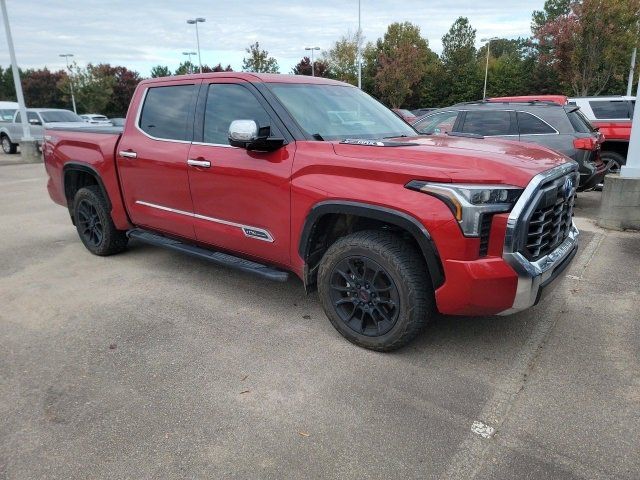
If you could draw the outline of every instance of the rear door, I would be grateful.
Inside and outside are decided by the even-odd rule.
[[[127,122],[116,153],[118,169],[127,210],[133,223],[150,229],[191,239],[195,237],[193,225],[193,205],[189,188],[187,160],[193,134],[193,123],[195,107],[200,81],[178,81],[149,84],[146,89],[137,92],[133,100],[139,106],[133,121]]]
[[[255,86],[238,78],[216,78],[212,83],[203,83],[198,106],[196,141],[191,145],[189,175],[195,214],[194,224],[197,240],[217,247],[285,265],[289,264],[290,220],[290,177],[295,148],[295,144],[275,113]],[[271,136],[288,138],[289,142],[275,152],[258,152],[230,146],[228,140],[229,125],[234,120],[255,120],[260,127],[271,126]]]
[[[518,111],[517,114],[518,127],[521,141],[536,143],[545,146],[569,156],[573,156],[573,140],[574,136],[571,134],[561,134],[552,126],[540,117],[530,112]],[[561,111],[557,106],[556,110]]]

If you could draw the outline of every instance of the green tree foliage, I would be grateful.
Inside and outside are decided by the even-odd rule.
[[[38,70],[27,70],[21,73],[23,90],[26,104],[31,107],[67,108],[69,105],[65,103],[57,90],[57,85],[68,75],[62,70],[53,72],[46,68]]]
[[[477,32],[471,26],[466,17],[459,17],[454,23],[450,29],[442,38],[443,49],[442,58],[445,79],[448,90],[447,103],[449,104],[481,98],[482,94],[482,76],[476,56],[475,40]]]
[[[355,85],[357,85],[358,71],[357,58],[358,44],[361,43],[361,38],[358,33],[352,34],[350,32],[338,39],[328,51],[323,52],[322,59],[328,67],[328,74],[331,78]]]
[[[16,101],[16,95],[11,66],[6,69],[0,67],[0,100],[5,101]]]
[[[176,75],[184,75],[188,74],[197,73],[199,72],[199,67],[191,62],[187,61],[184,61],[178,66],[174,73]]]
[[[243,59],[242,71],[262,73],[279,73],[279,67],[275,58],[269,56],[269,51],[260,48],[259,42],[256,42],[245,49],[248,56]]]
[[[59,90],[63,93],[63,97],[69,106],[70,102],[70,81],[72,81],[77,107],[79,113],[103,113],[113,93],[116,80],[112,75],[105,74],[104,69],[99,65],[88,64],[85,68],[79,67],[75,62],[70,67],[70,74],[62,78],[58,85]]]
[[[170,76],[172,74],[169,68],[169,67],[162,65],[157,65],[151,68],[151,78],[156,78]]]
[[[137,85],[142,79],[138,73],[121,66],[112,66],[108,64],[100,64],[95,67],[95,73],[98,78],[112,79],[112,92],[105,106],[100,112],[105,115],[117,117],[125,115],[134,92]]]
[[[292,68],[292,73],[295,75],[305,75],[310,76],[312,75],[311,60],[309,57],[305,56]],[[322,77],[327,77],[329,73],[329,69],[327,63],[322,60],[314,60],[313,64],[313,72],[315,76]]]

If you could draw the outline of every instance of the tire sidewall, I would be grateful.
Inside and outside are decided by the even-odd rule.
[[[11,154],[11,143],[9,139],[6,135],[2,135],[2,137],[0,140],[2,151],[6,154]]]
[[[91,252],[97,255],[103,255],[110,243],[110,234],[108,226],[111,219],[104,202],[95,192],[87,188],[84,188],[79,190],[74,199],[73,210],[74,220],[79,237],[86,248]],[[96,210],[103,228],[103,235],[101,243],[97,246],[87,242],[87,240],[81,230],[80,223],[78,216],[78,207],[81,201],[89,202]]]
[[[339,248],[326,264],[321,265],[318,275],[318,290],[322,306],[331,323],[341,334],[354,343],[375,349],[384,349],[386,345],[392,344],[402,337],[407,325],[411,321],[409,305],[413,302],[409,295],[409,290],[403,279],[402,264],[391,261],[375,250],[354,245],[346,245]],[[330,291],[331,275],[336,265],[345,258],[354,256],[365,257],[374,261],[382,267],[394,282],[397,288],[400,301],[398,318],[392,329],[383,335],[379,336],[367,336],[354,331],[346,325],[335,310],[331,300]]]
[[[626,161],[623,155],[616,152],[609,151],[601,152],[601,158],[606,164],[608,160],[610,162],[612,161],[616,163],[618,167],[617,173],[619,173],[621,166],[625,165]]]

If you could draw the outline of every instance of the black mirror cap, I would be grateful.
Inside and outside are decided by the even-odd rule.
[[[255,140],[247,142],[248,141],[240,141],[229,139],[229,144],[234,147],[243,148],[250,151],[265,152],[270,152],[280,149],[285,143],[285,139],[280,137],[271,137],[271,131],[270,126],[259,127],[258,136]]]

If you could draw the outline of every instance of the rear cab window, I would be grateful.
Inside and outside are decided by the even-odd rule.
[[[174,85],[148,88],[144,100],[138,124],[139,129],[152,138],[159,139],[182,141],[192,141],[192,123],[194,95],[196,91],[196,86],[192,84],[186,85]]]

